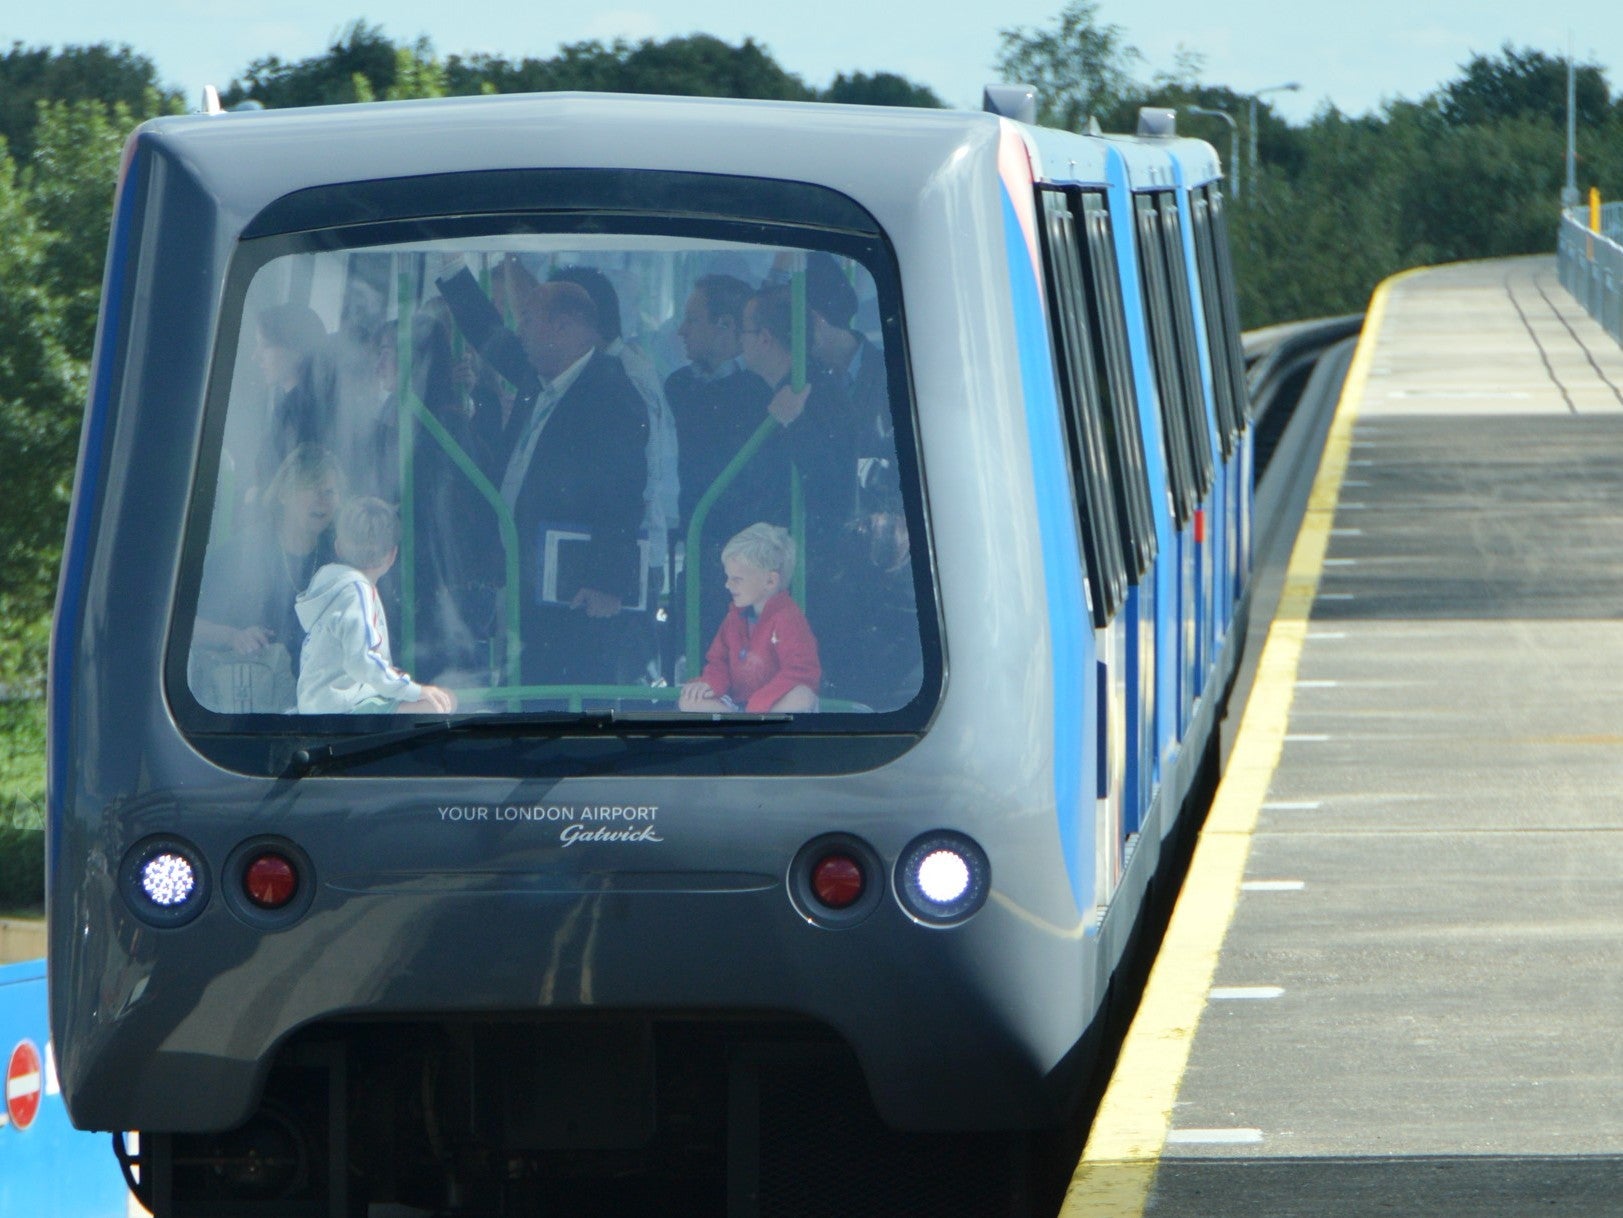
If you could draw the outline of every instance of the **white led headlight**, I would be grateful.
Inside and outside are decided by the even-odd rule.
[[[142,920],[157,927],[168,928],[183,925],[198,915],[207,903],[209,892],[208,875],[200,852],[189,843],[170,835],[145,839],[127,853],[119,873],[119,885],[130,908]]]
[[[171,851],[165,851],[147,859],[140,869],[139,881],[142,892],[154,904],[162,908],[169,909],[182,905],[195,892],[197,885],[197,872],[185,855]]]
[[[935,831],[917,837],[902,853],[896,867],[895,890],[905,910],[917,920],[936,925],[948,925],[960,922],[973,915],[984,903],[990,888],[990,865],[983,850],[967,836],[950,831]]]

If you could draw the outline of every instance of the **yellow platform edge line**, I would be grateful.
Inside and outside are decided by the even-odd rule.
[[[1289,560],[1281,598],[1260,656],[1255,681],[1231,752],[1139,1006],[1066,1195],[1059,1218],[1133,1218],[1144,1213],[1170,1125],[1173,1108],[1238,897],[1254,829],[1283,746],[1298,668],[1350,451],[1353,431],[1393,285],[1428,268],[1416,268],[1388,278],[1376,288],[1340,395],[1304,518]]]

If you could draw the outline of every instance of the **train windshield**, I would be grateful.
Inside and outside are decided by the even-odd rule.
[[[175,625],[187,690],[208,727],[271,732],[287,717],[467,713],[661,716],[708,731],[764,719],[815,730],[833,715],[921,713],[930,594],[907,386],[893,273],[875,243],[798,244],[766,229],[721,236],[672,221],[669,232],[603,232],[604,223],[560,231],[381,231],[373,241],[280,237],[250,260],[229,288]]]

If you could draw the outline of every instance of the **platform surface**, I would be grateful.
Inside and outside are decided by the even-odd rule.
[[[1623,353],[1558,284],[1552,257],[1444,266],[1398,277],[1376,293],[1234,749],[1163,948],[1063,1210],[1065,1216],[1556,1215],[1623,1215]]]

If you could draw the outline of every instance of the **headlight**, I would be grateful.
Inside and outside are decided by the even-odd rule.
[[[200,852],[188,842],[175,837],[162,836],[145,839],[127,853],[119,875],[121,889],[128,904],[143,921],[161,928],[179,927],[195,918],[207,904],[209,893],[208,874]]]
[[[947,925],[961,922],[974,914],[984,904],[990,888],[990,865],[983,850],[967,836],[950,831],[934,831],[918,837],[904,850],[897,863],[895,889],[904,909],[917,920],[935,925]]]

